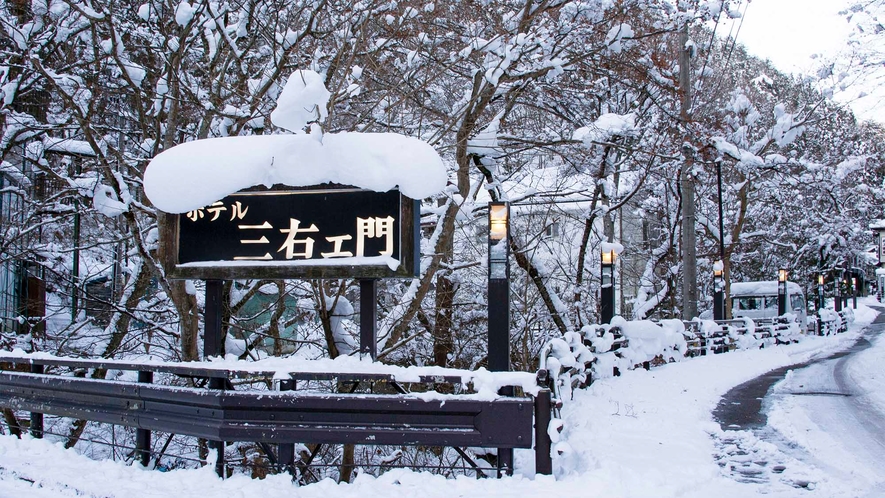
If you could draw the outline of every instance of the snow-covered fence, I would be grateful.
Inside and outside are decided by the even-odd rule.
[[[463,448],[531,448],[535,438],[537,472],[551,473],[549,436],[550,392],[538,385],[541,378],[525,372],[468,371],[433,367],[400,367],[360,361],[288,361],[279,358],[262,362],[133,362],[63,358],[15,351],[0,354],[0,407],[32,413],[31,433],[38,438],[51,433],[44,430],[43,414],[137,428],[134,458],[154,468],[166,450],[154,451],[150,444],[152,431],[210,440],[257,443],[272,469],[301,473],[313,459],[295,460],[295,445],[305,443],[452,447],[477,474],[495,473],[495,468],[481,467]],[[308,383],[327,382],[350,385],[352,393],[358,385],[373,386],[369,392],[350,394],[294,391],[295,381]],[[207,379],[209,388],[154,384],[154,373],[169,378]],[[105,370],[115,372],[116,381],[68,376],[72,371]],[[226,474],[225,444],[216,443],[216,472]],[[443,394],[427,388],[441,383],[448,386],[461,385],[460,394]],[[256,379],[265,389],[233,390],[232,380],[249,383]],[[534,396],[506,397],[497,395],[503,389],[517,389]],[[266,386],[278,380],[282,392],[269,391]],[[375,389],[383,383],[390,387],[380,391],[400,394],[377,394]],[[533,416],[538,416],[540,430],[533,431]],[[31,366],[30,374],[15,366]],[[419,391],[409,394],[407,386]]]
[[[854,321],[854,314],[853,310],[849,308],[845,308],[839,312],[829,309],[819,309],[816,318],[815,327],[817,334],[823,336],[846,332],[849,325]]]
[[[752,349],[796,342],[804,335],[795,315],[788,314],[774,319],[752,321],[748,318],[718,321],[696,319],[692,321],[670,320],[654,321],[629,321],[616,316],[610,324],[584,326],[580,333],[571,332],[560,338],[552,339],[542,348],[539,362],[540,370],[549,372],[555,407],[561,406],[562,402],[571,398],[573,389],[590,384],[595,379],[620,375],[621,370],[651,367],[703,355],[723,353],[740,349]],[[827,333],[845,332],[854,315],[849,308],[839,313],[823,310],[821,323],[825,323]],[[554,408],[554,423],[558,417],[558,408]]]
[[[772,319],[763,319],[753,320],[745,318],[716,322],[713,324],[721,324],[722,328],[727,331],[732,345],[729,349],[746,349],[761,348],[781,344],[788,344],[798,341],[803,334],[803,330],[794,314],[786,314]]]

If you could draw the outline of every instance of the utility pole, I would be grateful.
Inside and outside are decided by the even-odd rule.
[[[697,316],[697,302],[698,298],[695,219],[695,193],[693,180],[691,172],[693,167],[693,148],[691,144],[691,134],[689,125],[691,108],[690,69],[691,49],[689,45],[689,24],[686,19],[680,39],[679,65],[680,69],[680,88],[682,99],[680,117],[683,127],[683,147],[684,161],[680,176],[683,215],[682,220],[683,280],[683,320],[690,320]]]

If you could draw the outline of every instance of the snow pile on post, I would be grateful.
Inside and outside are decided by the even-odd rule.
[[[321,76],[310,71],[299,71],[291,76],[271,117],[278,126],[289,128],[295,134],[228,137],[199,140],[178,145],[157,155],[151,162],[144,175],[144,191],[156,208],[169,213],[182,213],[205,206],[237,191],[259,185],[309,186],[330,182],[382,192],[398,187],[403,194],[414,199],[426,198],[441,192],[447,181],[446,169],[436,151],[428,144],[418,139],[393,133],[323,133],[316,121],[325,116],[328,94],[316,86],[322,84]],[[303,130],[312,119],[309,135]]]

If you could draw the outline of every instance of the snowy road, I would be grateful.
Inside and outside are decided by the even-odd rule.
[[[843,480],[855,490],[856,496],[885,496],[885,467],[881,466],[885,458],[885,405],[879,383],[870,381],[880,376],[885,338],[885,316],[881,316],[867,328],[854,346],[844,354],[791,371],[783,381],[775,387],[765,405],[769,412],[769,426],[761,431],[761,437],[775,443],[780,450],[812,468],[816,468],[833,480]]]
[[[732,389],[722,399],[714,413],[725,432],[719,440],[720,462],[738,482],[764,484],[776,481],[799,488],[816,488],[822,484],[847,491],[849,496],[885,496],[885,471],[880,464],[885,458],[885,404],[876,400],[884,394],[874,380],[885,343],[885,316],[879,316],[875,322],[869,325],[851,346],[834,354],[820,355],[800,364],[776,369]]]

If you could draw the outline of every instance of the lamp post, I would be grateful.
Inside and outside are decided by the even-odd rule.
[[[869,225],[876,237],[877,247],[877,253],[878,257],[876,274],[877,280],[877,297],[880,302],[885,301],[885,220],[877,220]]]
[[[494,202],[489,204],[488,267],[489,271],[488,290],[488,332],[488,365],[490,371],[508,371],[510,356],[509,323],[509,204],[502,202]]]
[[[874,233],[876,237],[877,247],[878,262],[877,266],[882,268],[885,263],[885,220],[877,220],[870,224],[870,228]]]
[[[713,268],[713,283],[714,287],[713,304],[713,314],[714,320],[725,320],[724,291],[723,268],[723,263],[721,260],[715,262]]]
[[[852,305],[853,309],[857,309],[857,302],[858,290],[857,279],[854,275],[851,278],[851,289],[853,302]]]
[[[722,158],[717,158],[716,163],[718,204],[719,228],[719,260],[714,265],[714,303],[713,308],[714,320],[725,320],[724,267],[724,258],[725,254],[724,237],[725,237],[724,230],[723,202],[722,193],[722,175],[721,170],[722,162]]]
[[[788,272],[785,268],[778,270],[778,315],[781,316],[787,313],[787,284]]]
[[[610,323],[615,314],[615,271],[614,271],[617,254],[613,249],[605,248],[601,254],[601,266],[600,319],[601,323]]]
[[[834,288],[834,310],[837,312],[841,312],[842,308],[842,288],[843,270],[840,268],[836,268],[833,282]]]
[[[823,335],[823,330],[822,311],[825,305],[824,285],[825,277],[823,273],[819,273],[817,279],[817,314],[818,318],[816,321],[818,335]]]
[[[489,207],[488,267],[488,367],[490,371],[510,371],[509,305],[509,241],[510,237],[509,220],[509,204],[505,202],[490,202]],[[498,448],[497,468],[499,476],[502,474],[513,475],[513,449]],[[511,388],[504,388],[500,394],[505,395],[513,395]]]

